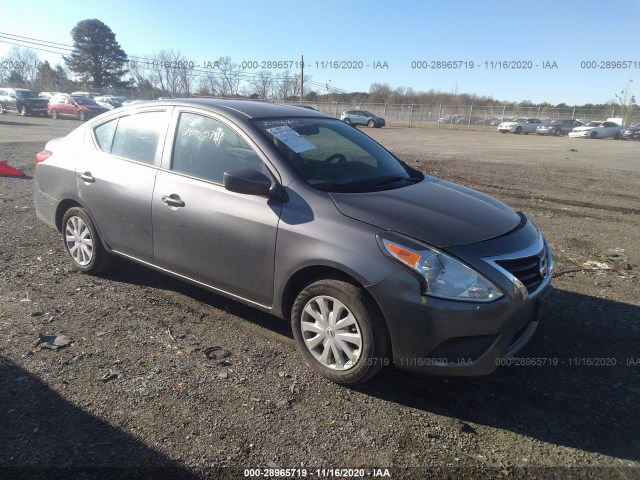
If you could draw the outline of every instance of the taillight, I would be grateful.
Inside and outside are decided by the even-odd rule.
[[[34,162],[34,168],[40,163],[47,159],[48,158],[53,154],[52,152],[47,150],[44,150],[36,154]]]

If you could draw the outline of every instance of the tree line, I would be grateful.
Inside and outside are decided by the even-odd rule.
[[[247,71],[226,55],[204,65],[197,65],[178,50],[163,50],[147,55],[127,55],[116,40],[116,36],[106,24],[95,18],[79,21],[71,32],[73,49],[69,55],[63,55],[64,63],[51,66],[48,61],[42,61],[36,49],[14,46],[0,62],[0,85],[4,86],[28,88],[34,91],[53,91],[96,90],[105,93],[118,92],[134,98],[142,98],[207,96],[275,100],[299,100],[301,95],[301,73],[288,70],[273,70]],[[314,82],[310,76],[304,75],[304,101],[321,102],[399,104],[507,106],[570,107],[564,104],[553,105],[548,103],[536,104],[530,101],[510,102],[473,94],[431,90],[417,91],[410,87],[399,86],[394,88],[385,83],[372,82],[368,92],[347,92]],[[612,106],[636,109],[636,100],[623,91],[607,104],[585,104],[578,108],[597,109]]]

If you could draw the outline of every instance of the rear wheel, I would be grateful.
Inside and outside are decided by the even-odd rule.
[[[72,262],[74,268],[79,271],[90,274],[96,274],[102,271],[106,267],[109,254],[104,248],[92,222],[85,210],[79,207],[72,207],[65,213],[62,223],[62,231],[64,246]]]
[[[387,357],[387,336],[383,321],[377,307],[361,288],[347,282],[331,278],[324,278],[310,284],[301,291],[293,306],[291,314],[292,330],[299,349],[307,362],[317,373],[334,382],[341,384],[355,384],[364,382],[376,374],[389,361]]]
[[[78,119],[81,121],[85,121],[86,119],[86,113],[84,111],[80,111],[78,114]]]
[[[22,105],[19,111],[19,112],[21,116],[27,116],[29,115],[29,111],[26,106]]]
[[[368,125],[369,128],[373,128],[375,127],[375,123],[374,120],[369,120],[367,125]]]

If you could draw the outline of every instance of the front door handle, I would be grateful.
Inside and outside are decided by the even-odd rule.
[[[185,206],[185,202],[181,200],[179,196],[176,194],[172,194],[170,195],[164,195],[161,197],[161,201],[171,207],[183,207]]]
[[[91,172],[85,172],[81,174],[80,175],[80,179],[88,183],[95,183],[95,179],[91,174]]]

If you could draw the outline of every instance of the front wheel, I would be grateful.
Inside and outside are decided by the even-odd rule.
[[[74,268],[79,271],[90,274],[96,274],[101,272],[106,267],[109,254],[104,248],[95,228],[91,220],[85,210],[79,207],[72,207],[65,213],[62,223],[62,230],[64,246],[72,262]]]
[[[29,112],[26,106],[23,105],[20,109],[19,112],[21,116],[28,116],[29,114]]]
[[[57,119],[58,117],[58,113],[56,109],[51,109],[50,113],[50,117],[53,119]]]
[[[351,124],[351,120],[349,118],[345,118],[343,121],[345,122],[343,123],[350,124]]]
[[[590,134],[590,138],[594,139],[598,137],[598,135],[596,131],[592,131]]]
[[[376,306],[363,290],[350,283],[332,278],[325,278],[312,283],[303,289],[296,299],[291,312],[291,318],[293,334],[299,349],[307,362],[316,372],[335,383],[344,384],[356,384],[364,382],[376,374],[383,366],[388,364],[387,349],[388,339],[381,315]]]
[[[515,129],[515,133],[518,134],[522,133],[522,127],[518,127]]]
[[[562,134],[562,130],[560,129],[556,129],[554,132],[554,136],[561,136]]]

